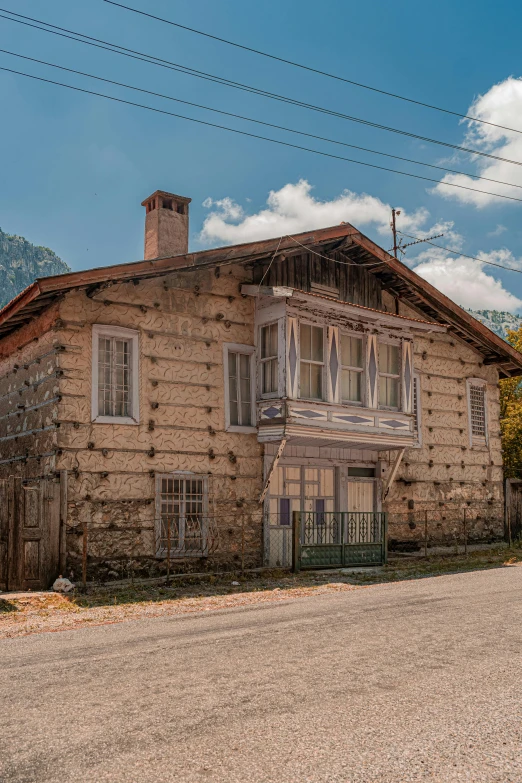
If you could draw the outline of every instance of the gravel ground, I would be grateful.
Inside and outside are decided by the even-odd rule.
[[[159,617],[165,617],[224,609],[250,606],[327,593],[358,589],[350,584],[330,582],[320,586],[282,588],[252,592],[235,591],[228,595],[200,596],[169,598],[165,600],[139,601],[140,592],[136,591],[136,602],[129,602],[105,606],[101,605],[85,608],[67,598],[56,594],[40,593],[34,595],[18,594],[13,598],[5,598],[18,609],[0,614],[0,638],[10,638],[36,633],[61,631],[91,626],[110,624],[131,620]],[[124,596],[129,597],[129,589]],[[95,597],[100,600],[99,593]]]
[[[0,781],[7,783],[58,783],[66,779],[84,783],[180,783],[291,783],[457,783],[518,783],[522,780],[520,658],[522,643],[522,566],[355,588],[317,588],[313,597],[302,601],[278,595],[278,605],[272,602],[46,634],[38,634],[0,641]]]
[[[51,593],[0,593],[0,639],[42,632],[51,632],[153,617],[169,616],[283,601],[290,598],[306,598],[328,592],[341,592],[376,583],[405,580],[451,572],[495,567],[522,561],[522,546],[516,546],[508,550],[504,547],[481,549],[467,555],[430,556],[426,559],[418,556],[396,557],[384,568],[366,568],[319,572],[309,571],[294,575],[277,571],[243,577],[228,576],[219,578],[174,580],[172,587],[138,583],[125,586],[108,584],[103,587],[90,587],[85,594],[81,593],[65,597]]]

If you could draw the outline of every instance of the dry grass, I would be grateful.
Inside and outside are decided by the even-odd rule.
[[[89,588],[87,592],[66,596],[50,593],[21,594],[0,596],[0,639],[42,632],[51,632],[152,617],[168,616],[304,598],[327,593],[349,591],[374,584],[459,572],[507,566],[522,563],[522,546],[518,545],[510,549],[501,548],[461,555],[395,558],[385,567],[347,572],[302,572],[296,575],[275,571],[242,578],[232,575],[220,578],[208,577],[203,581],[188,577],[171,585],[132,585]]]

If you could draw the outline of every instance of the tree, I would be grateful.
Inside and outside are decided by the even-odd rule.
[[[522,382],[520,378],[511,378],[500,381],[500,421],[503,457],[504,475],[508,478],[522,478]],[[522,326],[517,330],[508,330],[507,341],[517,350],[522,353]]]

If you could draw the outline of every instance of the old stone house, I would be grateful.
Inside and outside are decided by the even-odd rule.
[[[130,563],[135,572],[155,574],[165,570],[211,570],[226,564],[240,566],[289,565],[292,545],[292,511],[302,512],[301,544],[316,563],[334,563],[338,541],[355,545],[363,556],[370,543],[382,543],[387,515],[389,541],[395,546],[422,541],[428,525],[430,542],[452,541],[463,520],[469,540],[495,539],[503,536],[503,491],[498,380],[522,373],[522,356],[479,322],[348,223],[248,244],[188,253],[189,199],[158,191],[143,202],[146,211],[145,260],[37,280],[0,311],[0,588],[28,588],[47,584],[59,570],[92,576],[125,575]]]

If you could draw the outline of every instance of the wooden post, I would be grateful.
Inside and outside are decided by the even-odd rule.
[[[88,543],[88,537],[87,522],[84,517],[83,524],[83,532],[82,565],[82,578],[83,588],[86,589],[87,573],[87,565]]]
[[[468,552],[467,545],[467,526],[466,511],[466,507],[464,507],[463,518],[463,523],[464,545],[464,553],[467,557]]]
[[[512,544],[511,517],[512,497],[512,488],[510,479],[505,479],[505,497],[504,501],[505,517],[507,529],[508,543],[509,548],[511,548]]]
[[[427,557],[427,553],[428,533],[428,511],[426,508],[425,512],[424,527],[424,556]]]
[[[400,464],[402,459],[405,452],[405,448],[401,448],[398,452],[394,463],[387,481],[386,485],[384,489],[382,500],[385,501],[392,486],[395,480],[396,475]]]
[[[244,518],[242,515],[241,522],[241,573],[243,576],[245,565],[245,535],[244,522]]]
[[[171,542],[171,522],[170,518],[167,518],[167,573],[166,584],[169,585],[170,583],[170,564]]]
[[[297,574],[300,570],[300,544],[301,522],[301,515],[299,511],[292,511],[292,571]]]
[[[59,550],[59,573],[66,577],[66,560],[67,546],[66,542],[67,524],[67,512],[68,490],[68,470],[60,470],[60,527]]]

